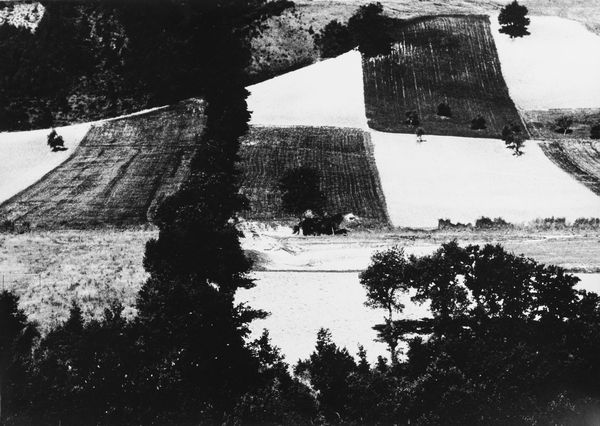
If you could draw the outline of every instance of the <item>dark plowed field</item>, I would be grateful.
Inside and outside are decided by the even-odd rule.
[[[92,128],[70,158],[35,184],[0,206],[0,218],[18,221],[29,221],[33,226],[54,227],[69,227],[107,224],[116,225],[144,224],[151,218],[159,202],[167,195],[175,191],[189,172],[189,163],[194,150],[195,137],[202,133],[204,125],[203,106],[195,102],[187,102],[169,108],[131,117],[110,121]]]
[[[388,219],[385,201],[374,160],[372,147],[369,134],[360,130],[322,127],[265,127],[254,127],[244,141],[241,152],[243,175],[242,191],[251,200],[252,212],[246,212],[246,217],[253,219],[279,219],[288,217],[281,209],[281,193],[277,187],[279,178],[287,169],[303,166],[313,167],[319,170],[321,177],[321,189],[327,197],[326,210],[331,214],[352,212],[373,224],[388,224]]]
[[[582,140],[563,140],[540,143],[545,154],[556,164],[590,189],[595,193],[600,196],[600,141]]]
[[[107,225],[139,225],[151,221],[158,205],[167,195],[174,193],[188,175],[195,144],[204,129],[203,104],[190,101],[172,107],[136,116],[110,121],[92,128],[70,158],[35,184],[0,205],[0,221],[30,222],[34,227],[51,228],[83,228]],[[241,154],[243,174],[242,190],[250,198],[252,211],[243,214],[250,219],[290,219],[281,209],[281,194],[277,188],[277,181],[285,169],[308,164],[321,172],[323,189],[328,199],[328,212],[352,212],[367,219],[367,223],[387,223],[386,207],[373,157],[371,142],[367,133],[353,129],[299,127],[281,128],[252,128],[245,138]]]
[[[414,133],[414,127],[404,124],[406,111],[416,110],[421,118],[421,125],[428,134],[480,137],[498,137],[504,125],[511,121],[520,122],[520,118],[509,93],[501,71],[499,59],[487,16],[441,16],[414,20],[398,25],[393,35],[396,42],[390,55],[363,59],[366,110],[370,128],[388,132]],[[480,114],[485,118],[488,127],[484,130],[470,130],[470,122]],[[437,106],[442,102],[447,102],[452,110],[452,118],[440,118],[437,114]]]

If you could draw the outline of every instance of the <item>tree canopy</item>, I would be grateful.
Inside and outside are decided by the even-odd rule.
[[[528,11],[527,7],[519,4],[517,0],[514,1],[502,8],[499,15],[498,20],[501,27],[499,31],[508,35],[512,38],[519,38],[530,34],[527,28],[530,23],[530,19],[527,17]]]

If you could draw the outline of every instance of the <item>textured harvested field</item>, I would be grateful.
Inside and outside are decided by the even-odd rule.
[[[582,183],[596,194],[600,196],[600,141],[569,140],[545,142],[540,144],[544,152],[554,163],[573,176],[577,180]]]
[[[586,109],[560,109],[540,110],[522,111],[521,113],[524,120],[532,137],[536,139],[547,140],[582,139],[589,139],[590,136],[591,126],[600,123],[600,109],[596,108],[590,108]],[[571,131],[566,134],[556,131],[556,120],[564,115],[573,119],[573,124],[570,129]]]
[[[405,112],[413,110],[418,111],[422,126],[428,134],[481,137],[498,137],[503,127],[509,121],[519,122],[520,118],[510,96],[502,74],[496,49],[490,29],[489,16],[443,16],[414,20],[400,26],[395,30],[394,37],[397,42],[389,56],[363,59],[366,110],[370,127],[379,131],[405,133],[414,133],[414,128],[404,124]],[[436,113],[437,107],[442,101],[446,101],[452,109],[452,119],[439,118]],[[481,113],[488,125],[486,130],[470,130],[470,122]]]
[[[168,109],[112,121],[93,127],[70,158],[33,185],[0,205],[0,218],[16,221],[29,221],[33,226],[52,227],[71,227],[107,224],[120,225],[140,224],[148,222],[160,201],[167,195],[174,192],[189,172],[189,164],[197,137],[203,132],[204,120],[201,104],[188,101]]]
[[[373,150],[368,133],[358,129],[322,127],[299,127],[253,127],[249,135],[244,139],[241,152],[243,176],[242,191],[250,200],[252,210],[245,215],[251,219],[281,219],[287,216],[281,209],[281,193],[277,187],[279,179],[287,169],[303,166],[310,166],[319,170],[321,177],[321,188],[327,199],[326,210],[332,214],[352,212],[374,224],[388,224],[385,201],[373,155]]]

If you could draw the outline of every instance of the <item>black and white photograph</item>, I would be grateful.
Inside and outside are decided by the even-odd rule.
[[[471,426],[600,426],[600,0],[0,0],[0,426]]]

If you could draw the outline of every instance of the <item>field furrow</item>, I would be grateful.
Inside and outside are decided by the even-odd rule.
[[[363,58],[363,65],[366,111],[370,128],[381,131],[403,133],[414,133],[415,128],[404,123],[406,112],[414,110],[419,113],[421,124],[429,134],[479,137],[498,137],[505,123],[520,121],[518,113],[510,97],[502,74],[494,40],[490,31],[490,22],[488,16],[441,16],[412,20],[399,26],[392,35],[396,41],[390,55],[373,58]],[[437,106],[442,102],[448,103],[452,110],[452,117],[444,118],[437,116]],[[469,123],[479,115],[484,116],[488,128],[481,130],[472,130]]]

